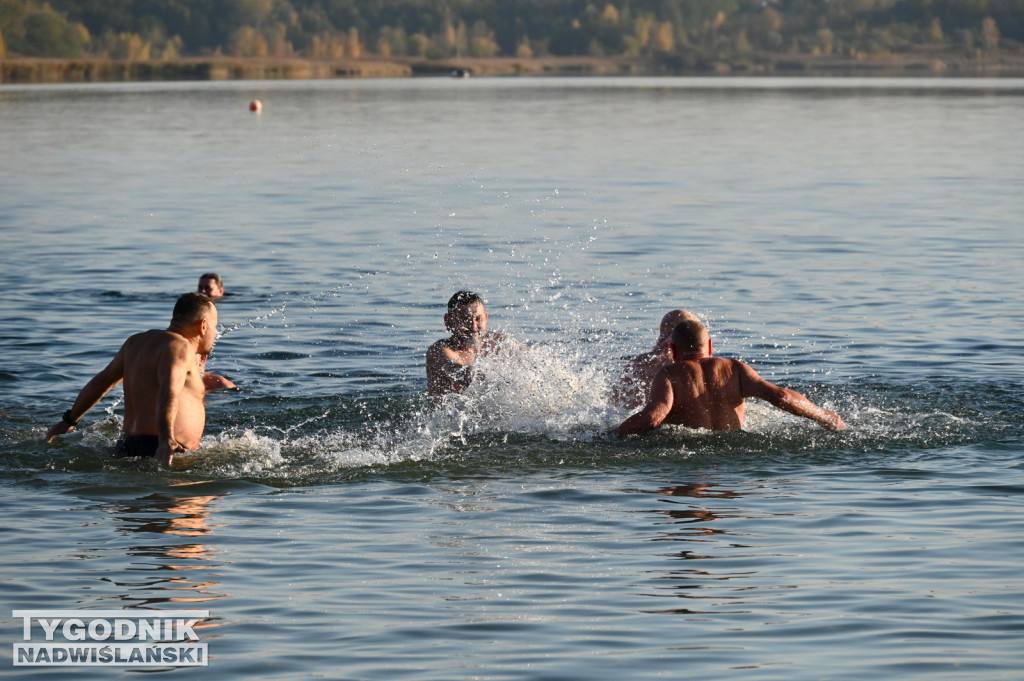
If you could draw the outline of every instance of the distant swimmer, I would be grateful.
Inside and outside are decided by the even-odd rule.
[[[204,389],[195,355],[208,355],[215,344],[218,311],[210,298],[200,293],[187,293],[179,297],[174,307],[170,324],[166,330],[150,330],[132,335],[125,341],[112,361],[85,385],[71,408],[64,412],[61,420],[50,428],[45,439],[46,443],[78,426],[79,421],[106,393],[123,380],[124,384],[124,418],[122,432],[116,446],[117,453],[127,457],[154,457],[163,465],[171,465],[174,453],[198,449],[205,425]]]
[[[838,414],[815,405],[800,393],[776,386],[759,376],[750,366],[739,360],[710,357],[710,337],[703,324],[695,320],[687,320],[677,325],[672,333],[670,346],[673,362],[659,370],[653,380],[648,401],[641,411],[627,418],[615,431],[619,436],[650,431],[664,423],[716,430],[741,430],[744,422],[744,398],[750,397],[762,399],[792,414],[813,420],[826,429],[843,430],[847,427]]]
[[[220,374],[209,373],[205,371],[208,355],[198,355],[197,362],[206,391],[221,389],[232,389],[237,386],[230,380]],[[224,296],[224,289],[222,277],[218,274],[210,272],[201,275],[198,282],[197,291],[206,295],[216,302]]]
[[[216,302],[224,296],[224,289],[222,277],[219,274],[210,272],[201,275],[198,282],[197,291],[206,295]]]
[[[612,398],[615,403],[629,409],[636,409],[644,405],[653,379],[659,370],[671,363],[670,346],[672,332],[679,323],[685,321],[699,321],[697,316],[685,310],[677,309],[664,314],[660,324],[659,336],[652,350],[641,354],[631,359],[621,373],[617,384],[613,387]],[[712,355],[710,338],[708,344],[708,356]]]
[[[452,335],[448,338],[436,341],[428,350],[426,356],[427,385],[429,394],[438,395],[463,391],[471,384],[477,373],[472,365],[477,358],[495,350],[501,344],[514,341],[504,334],[487,332],[488,315],[480,296],[472,292],[463,290],[457,292],[449,299],[444,320],[446,328]]]

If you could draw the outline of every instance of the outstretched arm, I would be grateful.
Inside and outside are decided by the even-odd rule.
[[[826,429],[835,430],[845,430],[846,426],[841,417],[836,413],[818,406],[799,393],[795,391],[777,386],[760,377],[753,369],[744,363],[737,361],[740,373],[740,385],[743,396],[762,399],[783,410],[795,415],[813,420]]]
[[[123,345],[113,360],[87,383],[79,393],[73,406],[67,413],[71,420],[76,422],[84,416],[110,390],[123,380],[124,374],[124,350]],[[56,436],[64,434],[73,430],[75,426],[63,419],[49,428],[45,439],[45,443],[51,443]]]
[[[223,389],[233,389],[237,387],[231,380],[222,375],[211,373],[204,373],[202,376],[204,387],[207,392]]]
[[[221,375],[206,372],[206,365],[209,355],[196,355],[196,364],[200,374],[206,392],[222,389],[233,389],[237,387],[231,380]]]
[[[673,405],[673,391],[671,383],[665,371],[661,370],[656,375],[652,383],[649,400],[642,410],[626,419],[614,432],[618,436],[645,432],[656,428],[662,424],[670,412]]]

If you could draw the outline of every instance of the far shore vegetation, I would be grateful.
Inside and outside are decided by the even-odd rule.
[[[515,0],[49,0],[0,0],[0,83],[139,80],[209,80],[288,78],[391,77],[469,73],[476,75],[696,75],[700,74],[833,75],[1024,75],[1024,0]]]

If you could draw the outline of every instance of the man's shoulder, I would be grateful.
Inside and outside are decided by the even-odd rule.
[[[140,348],[150,343],[164,332],[158,329],[150,329],[133,334],[126,339],[123,345],[126,348]]]
[[[431,363],[435,363],[443,362],[446,358],[450,358],[456,350],[453,339],[449,337],[440,339],[431,344],[426,352],[426,357],[428,364],[428,368]]]
[[[167,329],[151,329],[139,332],[130,336],[127,342],[135,341],[138,342],[156,341],[164,340],[169,343],[176,341],[186,342],[182,336]]]
[[[151,329],[131,335],[125,342],[123,347],[130,352],[159,353],[167,352],[173,355],[188,355],[192,349],[187,340],[179,334],[167,330]]]
[[[743,371],[750,368],[741,360],[732,358],[718,357],[708,357],[701,360],[701,364],[704,369],[712,371],[717,375],[731,375],[739,371]]]
[[[707,369],[731,371],[738,365],[744,364],[739,360],[720,357],[704,357],[697,359],[685,359],[671,362],[662,367],[660,371],[675,375],[683,375]]]
[[[428,347],[427,354],[434,354],[446,348],[451,348],[451,338],[443,338],[435,341]]]

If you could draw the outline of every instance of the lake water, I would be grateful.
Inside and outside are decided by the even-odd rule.
[[[1024,305],[1024,80],[537,79],[0,86],[0,353],[0,632],[0,675],[16,678],[128,676],[132,668],[14,668],[9,644],[22,640],[15,609],[208,609],[200,634],[211,652],[208,668],[161,670],[179,678],[484,679],[1020,679],[1024,665],[1024,396]],[[110,457],[122,410],[118,388],[52,447],[38,440],[131,332],[166,326],[174,299],[210,270],[223,274],[229,295],[219,304],[222,332],[209,366],[237,382],[240,390],[211,395],[201,451],[170,471]],[[662,313],[679,306],[706,318],[718,354],[745,359],[764,376],[841,413],[850,429],[836,434],[762,404],[751,404],[745,433],[713,434],[670,429],[617,441],[601,435],[628,415],[607,398],[622,358],[650,348]],[[491,328],[509,333],[531,348],[514,360],[487,365],[486,381],[436,407],[425,402],[424,350],[443,333],[444,302],[459,288],[478,290],[487,301]]]

